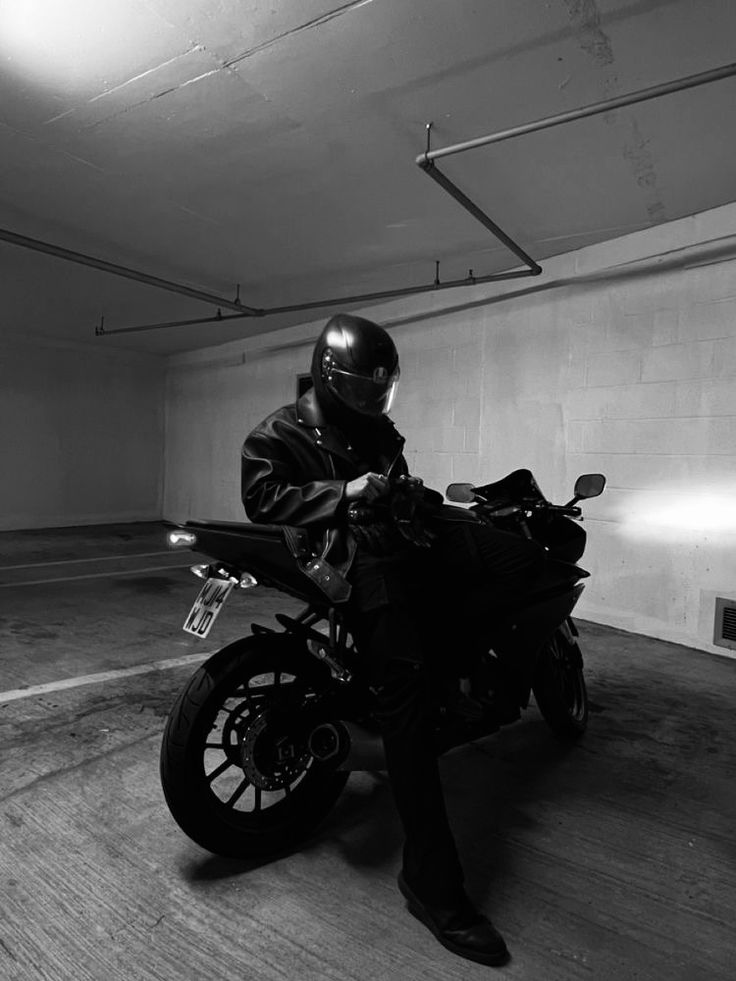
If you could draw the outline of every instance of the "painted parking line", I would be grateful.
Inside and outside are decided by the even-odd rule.
[[[145,558],[171,554],[171,550],[164,550],[155,552],[122,554],[110,556],[92,556],[87,558],[47,561],[42,561],[24,564],[4,566],[0,566],[0,575],[4,572],[37,567],[57,566],[71,564],[96,562],[99,561],[117,561],[129,559]]]
[[[117,669],[53,682],[0,692],[0,704],[41,695],[45,695],[89,685],[103,683],[133,676],[165,671],[203,661],[216,652],[208,651],[149,663],[128,668]]]
[[[151,566],[140,569],[92,573],[73,576],[65,576],[18,582],[0,582],[0,588],[20,588],[28,586],[44,584],[63,583],[81,580],[107,578],[118,576],[124,576],[140,574],[147,574],[151,572],[179,570],[190,567],[193,561],[189,560],[185,563],[177,564],[172,563],[164,566]]]

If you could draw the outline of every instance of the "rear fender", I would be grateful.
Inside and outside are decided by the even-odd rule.
[[[324,663],[316,659],[309,651],[304,640],[286,632],[280,633],[273,632],[267,635],[257,632],[250,636],[243,637],[228,644],[211,655],[203,664],[206,669],[216,673],[221,663],[229,663],[235,655],[244,657],[256,649],[268,660],[285,668],[291,668],[310,680],[315,686],[327,688],[332,680],[329,669]]]

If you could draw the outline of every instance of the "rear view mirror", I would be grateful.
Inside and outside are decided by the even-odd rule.
[[[453,483],[447,486],[445,494],[448,500],[457,503],[473,503],[476,497],[473,485],[466,483]]]
[[[574,491],[576,499],[586,499],[598,496],[603,492],[607,480],[603,474],[584,474],[579,476],[575,484]]]

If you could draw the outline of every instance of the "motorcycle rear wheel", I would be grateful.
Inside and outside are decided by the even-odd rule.
[[[589,711],[586,685],[583,670],[582,656],[578,644],[568,639],[563,629],[558,629],[542,649],[537,661],[533,691],[537,705],[546,722],[557,735],[567,738],[578,738],[587,728]]]
[[[160,774],[166,803],[180,828],[201,847],[222,857],[255,858],[288,851],[309,835],[334,806],[350,775],[316,763],[292,722],[312,704],[324,682],[324,670],[293,638],[275,635],[244,638],[222,649],[201,666],[178,697],[167,720],[161,745]]]

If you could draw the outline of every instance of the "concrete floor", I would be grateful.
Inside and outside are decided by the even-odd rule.
[[[224,861],[201,851],[178,830],[165,807],[158,779],[158,752],[164,720],[173,699],[203,654],[246,632],[252,620],[271,624],[273,611],[296,609],[294,601],[260,588],[232,599],[205,645],[179,630],[199,585],[179,563],[193,559],[164,553],[161,525],[127,525],[0,535],[0,888],[0,978],[10,981],[198,981],[330,979],[337,981],[434,981],[498,975],[521,981],[625,981],[717,981],[734,977],[736,904],[735,864],[736,662],[590,624],[580,624],[593,711],[589,733],[574,747],[555,741],[534,707],[513,728],[442,759],[448,804],[468,876],[469,891],[505,934],[513,959],[501,969],[485,968],[449,955],[407,912],[394,884],[402,840],[389,789],[382,774],[354,774],[330,820],[299,854],[258,866]]]

